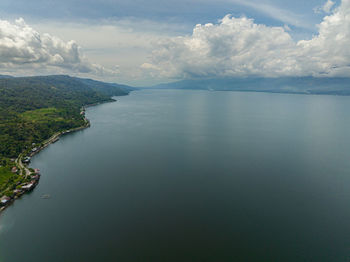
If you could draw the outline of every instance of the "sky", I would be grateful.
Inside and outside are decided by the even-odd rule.
[[[310,76],[321,77],[350,76],[350,0],[212,0],[98,0],[0,0],[0,73],[18,76],[31,75],[65,74],[139,86],[143,86],[186,79],[229,77],[249,77]]]

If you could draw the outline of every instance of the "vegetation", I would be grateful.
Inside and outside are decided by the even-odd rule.
[[[86,79],[75,78],[67,76],[45,76],[41,77],[26,77],[20,78],[0,77],[0,191],[0,196],[6,193],[6,189],[12,184],[11,188],[14,188],[13,184],[18,182],[20,176],[11,172],[11,168],[16,164],[9,159],[15,159],[23,152],[31,150],[34,144],[37,145],[58,132],[79,127],[85,124],[84,116],[81,113],[81,108],[85,105],[105,102],[114,101],[111,96],[128,94],[129,90],[127,86],[122,86]]]
[[[14,175],[13,174],[8,166],[4,166],[0,167],[0,191],[4,191],[7,187],[7,185],[10,180]]]

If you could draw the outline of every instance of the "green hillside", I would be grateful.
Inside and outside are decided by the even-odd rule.
[[[2,188],[12,181],[16,175],[10,172],[14,164],[10,159],[17,158],[19,154],[26,150],[30,150],[33,144],[39,144],[53,135],[58,132],[79,127],[85,124],[84,116],[81,113],[82,106],[92,104],[114,101],[111,97],[114,96],[127,95],[133,88],[125,86],[120,87],[116,84],[105,83],[97,81],[86,79],[75,78],[67,76],[43,76],[41,77],[30,77],[12,78],[8,77],[0,78],[0,193]]]

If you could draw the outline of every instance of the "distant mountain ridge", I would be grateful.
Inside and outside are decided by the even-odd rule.
[[[270,78],[257,78],[222,78],[212,79],[190,80],[185,80],[171,83],[161,84],[152,87],[150,88],[163,89],[191,89],[223,91],[241,91],[260,92],[283,93],[310,94],[348,95],[350,95],[350,78],[340,77],[333,78],[319,77],[320,78],[312,77],[292,77]]]
[[[90,79],[82,78],[73,78],[79,81],[93,89],[97,91],[99,91],[103,90],[104,94],[112,96],[117,95],[119,89],[120,90],[120,94],[125,93],[130,93],[128,92],[137,90],[137,88],[126,85],[119,84],[115,83],[108,83]]]
[[[25,83],[26,81],[31,82],[40,82],[44,84],[56,85],[58,84],[65,87],[74,86],[79,83],[81,88],[86,88],[86,90],[91,89],[103,93],[104,95],[111,96],[127,95],[131,91],[138,89],[133,87],[125,85],[114,83],[109,83],[95,80],[91,79],[85,78],[72,77],[67,75],[55,75],[41,76],[19,77],[15,77],[8,75],[0,75],[0,79],[6,79],[11,82],[13,81]]]
[[[0,79],[7,78],[15,78],[13,76],[7,75],[0,75]]]

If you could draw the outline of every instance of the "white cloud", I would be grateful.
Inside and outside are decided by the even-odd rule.
[[[343,0],[339,7],[325,3],[324,10],[330,12],[317,27],[319,31],[311,40],[294,41],[291,36],[291,29],[287,24],[278,28],[255,23],[254,20],[243,17],[238,18],[226,16],[216,24],[196,25],[191,35],[174,37],[185,30],[179,25],[164,25],[160,30],[158,23],[138,19],[110,20],[92,25],[68,23],[44,23],[28,26],[21,18],[13,23],[0,19],[0,74],[26,75],[31,74],[86,74],[91,77],[120,82],[143,84],[147,82],[167,81],[176,78],[258,76],[300,76],[307,75],[350,76],[350,0]],[[90,62],[82,55],[82,51],[93,61],[102,64],[108,68]],[[67,41],[73,38],[84,45],[79,47],[74,41]],[[261,4],[260,9],[268,10],[269,6]],[[245,2],[242,0],[221,0],[226,1]],[[40,32],[54,32],[55,36]],[[116,62],[122,66],[116,68]],[[249,1],[249,6],[254,2]],[[271,10],[275,13],[279,10]]]
[[[128,84],[138,86],[150,85],[155,83],[152,74],[144,72],[140,65],[149,58],[154,46],[154,43],[160,41],[160,39],[174,36],[182,33],[186,28],[183,24],[175,23],[159,23],[148,20],[132,18],[126,18],[122,19],[108,19],[89,24],[81,22],[63,22],[47,20],[31,22],[31,26],[39,32],[54,32],[55,35],[67,42],[72,39],[79,43],[81,50],[88,59],[109,68],[115,68],[117,63],[119,75],[104,75],[100,77],[93,74],[87,75],[87,77],[108,81]],[[168,79],[156,79],[161,82],[168,81]],[[5,72],[8,74],[14,74],[11,72]],[[40,74],[46,74],[45,72]]]
[[[327,1],[323,6],[319,7],[319,6],[314,9],[315,13],[322,13],[322,12],[326,13],[330,13],[335,4],[335,2],[331,0],[327,0]]]
[[[327,0],[327,1],[324,5],[322,9],[323,9],[324,12],[329,13],[330,13],[333,6],[334,6],[335,2],[334,2],[331,0]]]
[[[152,66],[148,65],[148,69],[158,70],[158,75],[163,76],[177,78],[206,77],[230,77],[255,75],[260,76],[300,76],[307,75],[350,76],[350,17],[350,0],[343,0],[340,6],[334,10],[332,14],[325,17],[319,26],[319,33],[310,40],[304,40],[297,42],[293,41],[289,33],[282,27],[271,27],[255,24],[253,20],[244,17],[236,18],[229,16],[224,17],[218,24],[197,25],[194,29],[192,35],[170,38],[158,42],[154,50],[151,62]]]
[[[116,71],[107,69],[99,65],[90,63],[80,52],[80,47],[73,41],[66,42],[57,37],[46,34],[41,34],[25,23],[25,21],[21,18],[12,23],[4,20],[0,20],[0,70],[6,70],[10,73],[12,69],[19,71],[25,71],[29,69],[42,70],[46,72],[50,72],[50,68],[54,72],[92,73],[97,75],[110,74],[115,74]]]
[[[153,52],[153,65],[162,69],[161,73],[166,75],[180,78],[193,77],[235,76],[252,75],[252,74],[259,75],[264,74],[268,75],[293,73],[297,70],[295,58],[290,51],[294,49],[295,45],[290,35],[281,27],[270,27],[263,25],[254,24],[253,19],[241,18],[235,18],[230,16],[226,16],[217,24],[196,25],[191,36],[171,38],[161,41]]]
[[[290,27],[289,26],[285,24],[283,27],[285,31],[292,31]]]
[[[333,11],[331,15],[325,17],[319,27],[319,34],[308,41],[299,41],[297,45],[306,59],[302,61],[305,69],[311,69],[313,74],[324,74],[332,76],[337,75],[346,76],[350,76],[350,51],[349,47],[350,43],[350,0],[342,0],[341,5]]]
[[[152,64],[148,63],[143,63],[140,67],[143,69],[148,69],[153,70],[154,69],[158,70],[160,69],[156,66]]]

